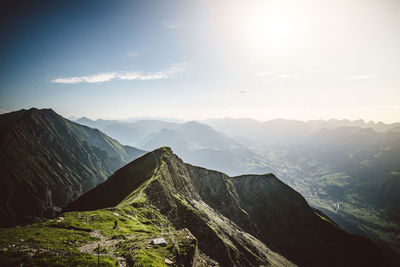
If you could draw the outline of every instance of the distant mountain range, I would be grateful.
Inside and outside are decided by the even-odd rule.
[[[124,146],[98,130],[69,121],[48,108],[40,110],[33,108],[0,115],[0,226],[7,226],[30,222],[41,217],[52,217],[71,201],[103,181],[117,169],[143,154],[144,151],[131,147]]]
[[[294,120],[276,119],[268,121],[259,121],[245,118],[241,119],[223,118],[225,119],[210,119],[203,121],[203,122],[224,133],[232,137],[236,136],[259,142],[270,144],[280,140],[284,141],[297,140],[297,139],[319,131],[325,129],[334,129],[342,127],[351,127],[370,128],[377,132],[399,131],[400,127],[400,123],[396,123],[388,124],[380,122],[366,122],[362,120],[354,120],[356,121],[334,119],[326,120],[322,120],[300,121]]]
[[[267,164],[261,160],[259,156],[244,145],[204,124],[196,122],[188,122],[178,126],[173,129],[163,129],[156,134],[151,135],[142,142],[139,146],[147,150],[152,150],[162,146],[169,146],[185,161],[192,164],[222,171],[232,175],[236,175],[244,173],[254,173],[258,174],[268,172]]]
[[[254,173],[259,174],[269,172],[268,165],[265,160],[241,143],[235,140],[205,124],[193,121],[184,123],[176,123],[144,120],[130,123],[115,121],[108,121],[100,120],[92,121],[86,118],[81,118],[76,121],[91,127],[96,127],[118,140],[123,140],[145,150],[152,150],[162,146],[169,146],[183,159],[189,163],[225,172],[231,175],[236,175],[244,173]]]
[[[179,123],[161,121],[157,120],[141,120],[133,122],[128,122],[113,120],[103,120],[99,119],[94,121],[89,119],[85,117],[83,117],[76,120],[77,123],[101,130],[110,136],[118,140],[123,144],[135,146],[139,144],[142,140],[150,135],[158,132],[163,129],[173,129],[179,126]]]
[[[314,120],[305,122],[294,120],[276,119],[268,121],[259,121],[252,119],[241,118],[243,119],[223,118],[225,119],[208,119],[200,122],[211,126],[216,130],[225,134],[231,137],[245,138],[249,140],[261,141],[267,143],[271,143],[281,140],[296,139],[319,131],[323,129],[333,129],[343,127],[351,127],[370,128],[378,132],[388,132],[386,131],[400,132],[400,123],[396,123],[388,124],[380,122],[366,122],[362,120],[354,120],[356,121],[334,119],[326,120]],[[165,129],[173,130],[185,123],[173,122],[153,119],[141,120],[131,122],[115,120],[103,120],[101,119],[93,120],[84,117],[74,120],[77,122],[84,125],[101,130],[110,136],[118,140],[124,144],[134,146],[145,143],[143,139],[152,134],[157,134],[160,130]]]

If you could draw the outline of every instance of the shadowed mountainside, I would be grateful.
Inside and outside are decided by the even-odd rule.
[[[40,110],[33,108],[29,110],[24,110],[0,115],[0,226],[7,226],[30,222],[39,217],[51,217],[71,201],[103,181],[114,171],[130,161],[142,155],[144,151],[122,145],[99,131],[70,121],[65,119],[50,109],[44,109]]]

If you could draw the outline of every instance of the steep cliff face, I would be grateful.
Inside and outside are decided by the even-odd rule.
[[[91,144],[92,136],[88,134],[83,138],[85,133],[96,130],[70,122],[51,110],[31,109],[0,115],[0,226],[8,226],[30,222],[37,217],[51,217],[71,201],[103,181],[116,169],[122,166],[127,160],[131,160],[141,155],[142,151],[125,151],[120,144],[106,136],[96,139],[97,146]],[[121,152],[122,156],[117,155],[118,148]],[[108,151],[104,150],[105,145],[109,147]]]
[[[187,228],[197,238],[199,250],[223,266],[293,265],[293,262],[302,266],[374,266],[383,262],[380,252],[370,241],[345,233],[321,213],[317,214],[299,194],[272,175],[255,176],[250,175],[231,178],[222,173],[186,164],[181,160],[168,148],[162,148],[149,153],[120,169],[104,183],[79,198],[63,211],[81,211],[112,207],[122,208],[129,207],[150,209],[155,208],[176,228]],[[361,256],[361,251],[368,252]]]
[[[374,243],[365,238],[348,234],[340,229],[323,214],[310,208],[302,196],[280,181],[272,174],[266,175],[247,175],[231,178],[239,197],[240,206],[245,210],[256,227],[256,232],[250,231],[268,246],[293,261],[302,266],[378,266],[383,264],[382,255]]]

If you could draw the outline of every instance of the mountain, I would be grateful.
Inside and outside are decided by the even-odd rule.
[[[334,129],[344,127],[359,127],[364,129],[369,128],[377,132],[386,132],[398,129],[400,127],[400,123],[396,123],[388,124],[380,122],[365,122],[362,120],[354,120],[356,121],[334,119],[326,120],[319,120],[301,121],[295,120],[277,119],[266,121],[260,121],[244,118],[239,119],[227,118],[221,119],[208,119],[203,122],[211,126],[215,129],[233,137],[239,136],[254,141],[266,144],[271,144],[278,141],[282,141],[286,142],[291,141],[295,141],[302,137],[304,137],[317,132],[323,129]]]
[[[99,129],[111,137],[116,139],[123,144],[136,146],[145,138],[150,135],[158,132],[162,129],[172,129],[178,126],[178,123],[155,120],[139,120],[134,122],[130,122],[113,120],[103,120],[99,119],[94,121],[84,117],[76,120],[76,122],[90,127]]]
[[[306,161],[313,161],[314,170],[319,166],[328,166],[331,171],[336,172],[343,172],[345,177],[339,182],[339,179],[329,178],[325,187],[333,186],[336,182],[342,185],[340,189],[336,188],[336,198],[333,193],[330,198],[338,200],[344,200],[339,196],[355,193],[359,194],[363,203],[373,205],[376,209],[385,210],[388,215],[400,223],[400,211],[397,206],[398,200],[397,193],[400,189],[400,184],[396,183],[397,178],[400,171],[400,133],[390,132],[378,133],[371,129],[365,129],[358,127],[342,127],[335,129],[325,129],[302,139],[302,141],[296,144],[288,145],[282,143],[276,146],[276,150],[286,151],[289,154],[284,158],[288,165],[292,164],[294,166],[298,164],[297,160]],[[324,191],[330,191],[326,187]],[[387,182],[391,185],[387,187]]]
[[[77,136],[90,144],[103,150],[109,155],[110,161],[113,165],[114,169],[118,169],[126,163],[131,161],[132,159],[136,158],[145,153],[145,151],[133,147],[122,145],[116,140],[111,138],[102,132],[97,129],[95,129],[81,125],[69,121],[65,121],[70,130],[77,135]]]
[[[141,155],[145,152],[132,147],[123,146],[98,130],[83,126],[65,119],[50,109],[37,109],[33,108],[0,115],[0,226],[8,226],[26,223],[41,217],[52,217],[63,207],[79,196],[103,181],[114,171],[130,161]]]
[[[189,163],[225,172],[231,175],[237,175],[245,172],[249,173],[264,173],[268,170],[267,165],[258,155],[239,142],[215,130],[208,125],[192,121],[180,125],[174,129],[163,129],[156,134],[151,135],[142,142],[139,146],[147,150],[151,150],[163,146],[169,146],[184,160]]]
[[[352,127],[341,127],[334,129],[324,129],[299,139],[295,142],[278,142],[269,146],[265,146],[263,154],[268,158],[272,169],[287,183],[302,194],[312,206],[320,209],[346,230],[352,233],[363,235],[376,241],[393,260],[400,264],[400,210],[398,206],[400,193],[400,134],[392,131],[384,132],[377,132],[370,128]]]
[[[379,244],[394,262],[400,265],[400,211],[398,207],[400,187],[399,179],[400,169],[400,146],[399,123],[365,122],[361,120],[354,121],[333,119],[329,120],[300,121],[279,119],[262,122],[250,119],[236,119],[227,118],[204,121],[214,128],[239,141],[259,156],[270,171],[276,173],[285,182],[302,194],[313,207],[320,209],[347,231],[370,238]]]
[[[350,177],[346,181],[347,186],[339,190],[343,195],[358,194],[364,205],[367,205],[379,210],[400,225],[400,210],[397,204],[400,200],[398,192],[400,192],[400,134],[393,132],[378,133],[371,129],[362,129],[358,127],[344,127],[332,130],[324,130],[315,134],[304,141],[307,148],[302,152],[314,158],[318,158],[321,164],[328,164],[333,170],[342,171]]]
[[[249,149],[239,141],[233,139],[215,130],[211,127],[205,124],[193,121],[185,123],[179,123],[151,120],[140,120],[135,122],[131,122],[99,120],[93,121],[84,117],[76,121],[91,127],[96,127],[112,137],[123,143],[132,145],[147,150],[152,150],[162,146],[169,146],[173,148],[176,153],[186,161],[190,163],[225,172],[231,175],[237,175],[243,173],[264,173],[270,171],[267,160]]]
[[[156,223],[160,228],[159,236],[169,236],[165,231],[188,229],[196,239],[198,244],[198,254],[217,262],[221,266],[290,266],[294,263],[300,266],[382,266],[386,264],[378,248],[370,241],[364,238],[348,234],[339,228],[324,214],[311,208],[302,196],[279,180],[273,174],[259,175],[244,175],[236,177],[230,177],[225,174],[185,163],[165,147],[149,153],[121,168],[106,181],[80,197],[65,208],[61,216],[67,218],[73,215],[75,227],[89,227],[84,223],[89,213],[111,210],[116,214],[128,213],[135,217],[146,211],[149,224]],[[141,248],[137,245],[135,254],[140,256]],[[125,216],[121,228],[130,221]],[[115,220],[111,218],[99,218],[94,220]]]

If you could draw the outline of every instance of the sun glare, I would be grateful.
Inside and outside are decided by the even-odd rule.
[[[254,5],[249,8],[243,9],[240,12],[240,20],[238,28],[238,36],[247,48],[255,49],[258,53],[261,50],[282,48],[295,37],[296,31],[296,27],[287,9],[283,9],[281,3],[274,1],[265,3]]]

